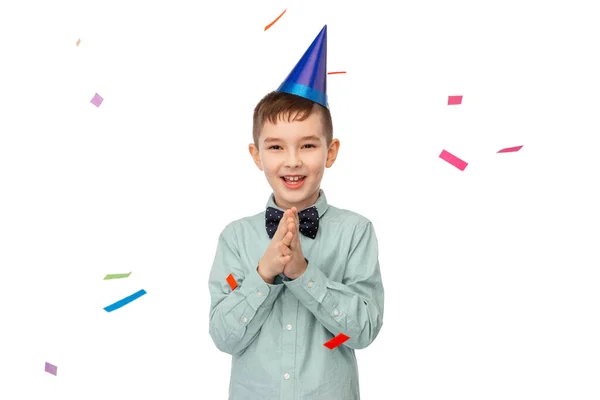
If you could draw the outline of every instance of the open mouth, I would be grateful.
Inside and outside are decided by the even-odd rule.
[[[289,188],[295,188],[300,187],[303,183],[306,177],[306,176],[286,177],[284,176],[279,178],[283,181],[285,186]]]

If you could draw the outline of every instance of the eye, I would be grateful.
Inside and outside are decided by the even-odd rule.
[[[281,147],[278,145],[274,145],[272,146],[271,146],[267,149],[272,149],[276,147]],[[315,145],[311,144],[306,144],[303,146],[312,146],[313,148],[317,147]]]

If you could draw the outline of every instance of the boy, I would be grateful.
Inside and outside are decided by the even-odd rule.
[[[332,137],[332,124],[326,97],[326,25],[280,88],[264,97],[254,109],[254,142],[249,149],[255,163],[264,172],[273,192],[268,201],[266,211],[232,222],[221,232],[209,282],[211,296],[210,335],[219,350],[233,355],[229,400],[360,400],[357,365],[354,350],[367,347],[379,333],[383,322],[384,295],[379,266],[377,239],[371,222],[360,214],[330,206],[320,185],[325,167],[330,168],[335,161],[340,142]],[[350,338],[332,349],[323,345],[340,334]],[[236,282],[231,284],[227,279],[231,273]]]

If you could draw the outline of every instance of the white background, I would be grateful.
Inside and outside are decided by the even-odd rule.
[[[263,95],[277,88],[324,25],[328,25],[328,70],[348,72],[327,77],[335,137],[342,141],[338,158],[321,183],[331,205],[361,213],[373,222],[378,238],[385,293],[384,327],[371,347],[357,351],[363,400],[392,399],[599,399],[600,337],[598,148],[600,97],[597,15],[594,2],[470,1],[369,2],[327,1],[52,1],[2,1],[0,16],[0,399],[227,399],[231,356],[217,350],[208,334],[209,308],[208,278],[220,232],[230,221],[261,212],[272,190],[249,156],[253,108]],[[148,294],[110,314],[102,308],[143,288]],[[470,164],[463,172],[438,158],[443,148]],[[103,281],[105,274],[131,272],[128,279]],[[464,95],[462,106],[447,106],[448,95]],[[46,360],[59,367],[57,377],[44,372]],[[105,99],[99,109],[89,102],[97,91]],[[501,148],[524,145],[517,153],[496,154]],[[266,32],[263,28],[287,8],[287,13]]]

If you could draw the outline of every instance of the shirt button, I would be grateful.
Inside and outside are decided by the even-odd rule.
[[[309,281],[308,284],[309,287],[312,287],[313,285],[313,281]]]
[[[289,373],[285,373],[284,375],[284,379],[288,380],[290,378],[290,374]]]
[[[340,316],[338,315],[340,314],[338,310],[334,310],[333,314],[336,316]]]
[[[286,328],[288,331],[292,329],[292,325],[290,324],[289,323],[286,327]]]
[[[258,296],[262,296],[262,292],[259,291],[258,294]]]
[[[247,317],[243,317],[242,319],[243,323],[247,323],[248,319]]]

